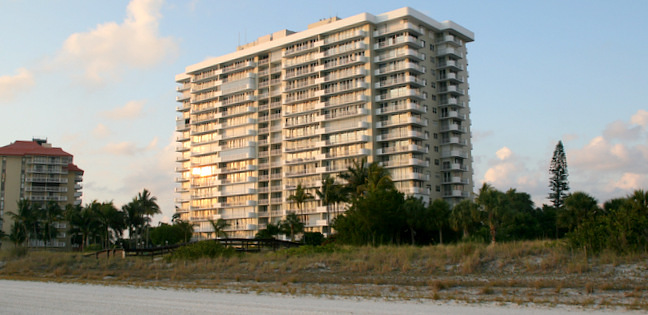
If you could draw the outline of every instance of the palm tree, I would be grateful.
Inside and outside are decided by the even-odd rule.
[[[12,225],[11,228],[9,236],[8,236],[10,241],[14,244],[14,247],[16,247],[20,244],[23,244],[27,238],[27,231],[25,230],[23,225],[15,221]]]
[[[485,182],[480,189],[479,194],[476,200],[477,204],[481,206],[487,217],[486,220],[489,227],[491,238],[491,243],[495,245],[496,239],[496,231],[499,224],[498,223],[503,210],[502,208],[503,206],[502,193],[496,189],[491,185]]]
[[[145,220],[143,214],[139,211],[139,207],[137,206],[137,202],[134,197],[133,200],[127,204],[122,206],[122,210],[124,217],[125,224],[129,234],[129,238],[132,240],[138,241],[140,229],[145,224]]]
[[[97,220],[100,231],[101,230],[103,241],[103,248],[109,248],[111,240],[113,236],[116,238],[121,237],[123,231],[125,227],[125,220],[124,213],[118,210],[114,205],[112,201],[110,202],[98,203],[97,201],[93,201],[90,206],[90,208]]]
[[[432,229],[438,229],[439,233],[439,243],[443,245],[443,236],[442,232],[444,227],[447,225],[450,212],[450,205],[445,200],[441,199],[435,199],[428,207],[428,211],[429,217],[428,221],[429,225]]]
[[[464,239],[468,238],[470,233],[469,232],[470,228],[474,225],[475,221],[476,206],[473,201],[468,199],[464,199],[454,206],[450,213],[449,218],[450,227],[456,231],[462,231]]]
[[[48,201],[44,206],[41,215],[43,220],[42,222],[41,237],[47,247],[52,238],[56,237],[57,233],[57,230],[53,228],[53,224],[61,219],[63,212],[60,206],[57,202],[52,201]]]
[[[96,235],[100,227],[100,223],[97,218],[93,210],[93,205],[91,204],[84,207],[77,205],[76,206],[70,205],[66,210],[66,218],[70,225],[70,233],[81,237],[80,251],[83,251],[91,236]]]
[[[381,166],[377,162],[373,162],[367,166],[367,177],[364,184],[359,186],[357,190],[364,193],[369,192],[373,192],[381,190],[394,190],[395,188],[394,184],[391,178],[389,171]]]
[[[343,201],[342,186],[335,183],[334,179],[327,173],[322,181],[322,185],[321,189],[316,190],[316,193],[322,202],[322,206],[326,206],[327,220],[327,226],[330,230],[330,214],[329,205],[337,203]]]
[[[231,226],[223,219],[219,219],[216,221],[212,220],[208,220],[213,228],[215,238],[218,238],[222,236],[224,238],[228,238],[227,234],[224,230],[226,227]]]
[[[26,242],[29,247],[30,237],[31,236],[37,237],[38,221],[38,213],[33,205],[30,201],[25,199],[22,199],[17,202],[17,213],[11,212],[7,212],[18,226],[16,231],[23,231],[25,236],[24,242]]]
[[[284,234],[289,234],[292,242],[295,240],[295,235],[304,231],[304,223],[300,221],[296,214],[291,213],[287,215],[285,220],[280,222],[280,228]]]
[[[157,203],[157,198],[151,195],[149,191],[145,187],[142,192],[138,194],[136,198],[137,202],[137,206],[139,207],[142,214],[145,215],[147,232],[149,225],[152,216],[156,214],[161,214],[161,211]],[[148,232],[146,242],[148,247]]]
[[[191,238],[194,230],[194,226],[191,223],[178,219],[174,222],[174,225],[178,226],[180,230],[183,237],[184,243],[187,243]]]
[[[353,160],[353,164],[347,168],[347,171],[340,174],[339,177],[346,181],[345,190],[346,194],[351,197],[357,197],[360,193],[359,188],[366,183],[368,177],[368,173],[367,160],[364,156],[361,160]]]
[[[294,194],[288,197],[288,200],[296,203],[301,215],[302,215],[302,219],[305,223],[306,219],[306,218],[304,214],[303,213],[303,203],[309,200],[313,199],[313,197],[310,193],[306,192],[304,188],[302,187],[301,183],[299,183],[296,188],[296,190]]]
[[[422,200],[422,199],[411,196],[408,196],[402,205],[402,209],[405,215],[405,222],[410,232],[411,240],[411,244],[415,246],[415,240],[416,230],[421,224],[425,218],[425,205]]]

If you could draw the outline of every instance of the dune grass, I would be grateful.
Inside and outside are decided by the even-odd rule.
[[[0,278],[90,282],[228,290],[239,292],[306,294],[317,296],[358,296],[370,298],[455,300],[468,302],[529,303],[548,305],[567,304],[591,307],[648,309],[648,284],[644,283],[648,276],[648,253],[619,256],[608,251],[592,258],[570,250],[555,241],[532,241],[490,245],[471,243],[418,247],[408,246],[355,247],[347,246],[303,247],[284,250],[255,253],[226,255],[212,258],[182,259],[140,257],[97,259],[72,253],[30,251],[24,256],[0,253]]]

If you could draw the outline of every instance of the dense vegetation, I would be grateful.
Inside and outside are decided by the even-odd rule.
[[[16,247],[25,243],[29,244],[31,240],[40,240],[46,245],[55,237],[58,231],[55,227],[56,222],[67,221],[72,244],[78,246],[81,250],[90,245],[94,248],[111,248],[121,241],[121,246],[133,246],[150,243],[149,230],[152,216],[161,212],[157,203],[157,198],[151,195],[149,191],[145,189],[119,210],[112,202],[99,202],[95,200],[85,206],[77,205],[68,205],[64,210],[55,202],[49,202],[42,206],[31,203],[27,200],[19,200],[16,213],[9,212],[14,221],[8,238]],[[181,233],[180,239],[187,239],[187,234],[190,238],[192,231]],[[122,241],[124,231],[128,231],[129,241]],[[175,226],[183,226],[183,222],[178,222]]]

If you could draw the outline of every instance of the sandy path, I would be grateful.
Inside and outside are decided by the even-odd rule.
[[[161,288],[143,288],[65,283],[39,282],[0,280],[0,313],[5,314],[192,314],[384,314],[478,314],[482,315],[509,314],[610,314],[610,311],[582,310],[562,307],[549,309],[545,308],[523,307],[515,305],[504,306],[488,305],[465,305],[437,302],[391,302],[384,301],[322,298],[299,296],[288,296],[214,292],[209,290],[181,290]]]

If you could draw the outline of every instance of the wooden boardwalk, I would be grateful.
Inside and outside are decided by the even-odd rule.
[[[227,247],[231,247],[240,252],[259,252],[264,249],[275,251],[279,249],[297,247],[301,246],[301,243],[271,239],[258,239],[236,238],[225,238],[223,239],[206,240],[209,241],[216,241]],[[191,242],[171,245],[147,248],[123,249],[124,256],[150,256],[152,257],[171,253],[177,248],[196,243],[195,241]],[[98,259],[106,250],[100,251],[95,254]],[[111,256],[109,252],[114,250],[108,250],[107,258]],[[115,255],[113,251],[113,258]]]

